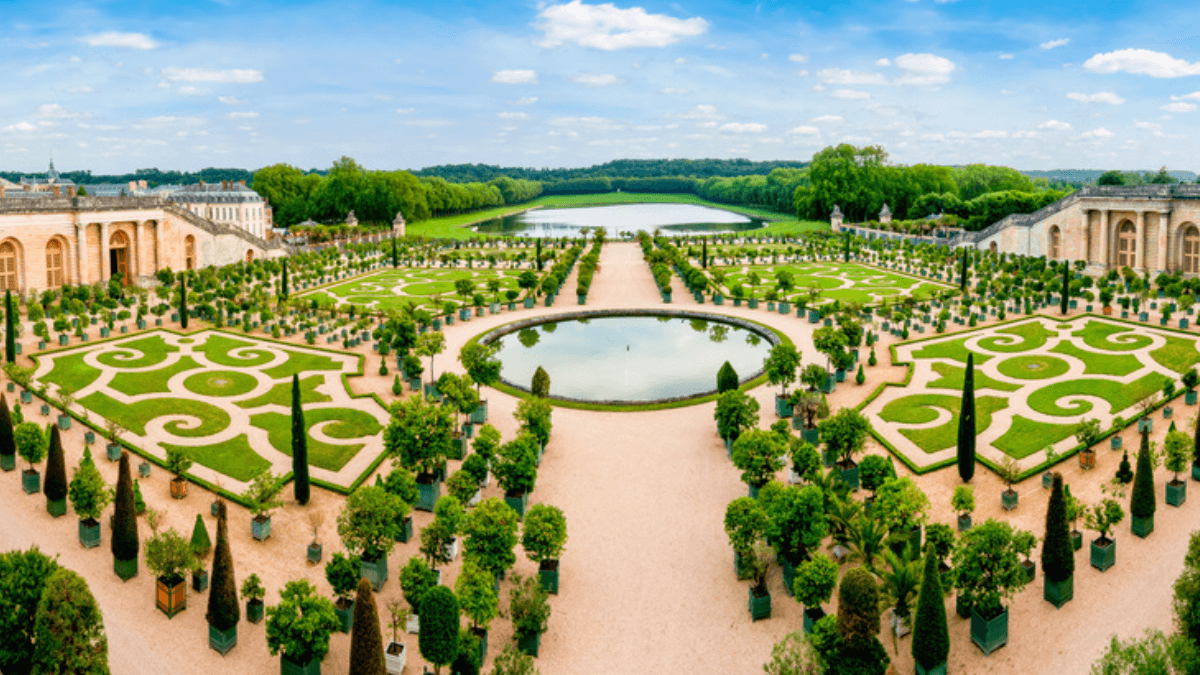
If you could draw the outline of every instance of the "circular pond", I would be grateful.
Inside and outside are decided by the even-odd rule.
[[[592,232],[603,226],[611,238],[622,232],[653,231],[657,229],[666,236],[724,233],[757,229],[764,226],[765,221],[730,211],[690,204],[658,203],[551,209],[537,209],[483,222],[474,229],[483,234],[552,238],[585,236],[584,227]]]
[[[644,310],[634,315],[597,312],[577,312],[543,322],[529,321],[505,326],[482,339],[500,345],[501,378],[511,386],[527,389],[539,365],[551,376],[551,397],[601,404],[631,404],[688,398],[707,394],[715,390],[717,369],[727,360],[744,380],[757,375],[776,338],[769,330],[746,322],[697,312],[666,313]]]

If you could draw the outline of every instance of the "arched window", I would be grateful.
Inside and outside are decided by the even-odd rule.
[[[0,291],[18,291],[17,280],[17,254],[15,246],[10,242],[6,242],[0,246]]]
[[[47,288],[51,289],[60,288],[64,283],[64,278],[63,271],[64,267],[63,260],[63,248],[61,242],[57,239],[51,239],[46,246]]]
[[[996,254],[998,251],[998,247],[997,243],[994,241],[989,244],[989,250],[992,254]]]
[[[254,253],[252,249],[248,249],[246,253],[246,258],[245,256],[246,263],[251,263],[254,258]]]
[[[1061,229],[1056,225],[1052,225],[1050,232],[1050,258],[1056,260],[1062,258],[1062,252]]]
[[[1182,268],[1185,273],[1195,274],[1200,273],[1200,230],[1194,225],[1190,225],[1184,230],[1183,241]]]
[[[1128,266],[1132,268],[1137,266],[1137,253],[1136,228],[1130,221],[1125,221],[1118,229],[1118,266],[1123,267]]]
[[[190,270],[195,269],[196,265],[195,250],[195,239],[193,235],[188,235],[185,239],[185,269]]]

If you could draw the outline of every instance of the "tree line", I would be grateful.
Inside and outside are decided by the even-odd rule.
[[[505,167],[483,164],[459,164],[428,167],[414,173],[419,176],[437,176],[453,182],[486,182],[501,176],[551,183],[584,178],[661,178],[687,177],[700,178],[766,175],[778,168],[802,169],[808,162],[779,160],[771,161],[753,161],[745,159],[710,159],[697,160],[681,159],[622,159],[582,168],[551,168]]]
[[[219,183],[224,180],[233,181],[251,181],[253,174],[250,170],[233,168],[207,168],[194,172],[172,170],[164,171],[157,168],[139,169],[132,173],[120,174],[93,174],[91,170],[61,171],[59,177],[72,181],[78,185],[84,185],[102,183],[127,183],[131,181],[145,180],[150,188],[171,184],[185,185],[198,183],[202,181],[206,183]],[[0,172],[0,177],[18,183],[23,176],[42,176],[45,174],[28,174],[17,172]]]

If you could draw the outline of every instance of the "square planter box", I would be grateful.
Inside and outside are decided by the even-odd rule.
[[[542,588],[552,595],[557,595],[559,590],[559,566],[560,562],[557,560],[546,560],[539,564],[538,576]]]
[[[1150,535],[1154,529],[1154,515],[1148,517],[1144,517],[1131,516],[1131,532],[1140,538],[1144,538]]]
[[[1090,557],[1091,565],[1102,572],[1105,572],[1115,564],[1115,540],[1111,541],[1106,545],[1102,546],[1095,540],[1091,542]]]
[[[207,590],[209,583],[209,575],[208,571],[203,569],[192,573],[192,582],[193,590],[200,592]]]
[[[385,667],[388,675],[401,675],[406,665],[406,646],[402,643],[390,642],[385,652]]]
[[[80,520],[78,533],[80,544],[86,549],[97,548],[101,542],[101,522],[94,520]]]
[[[1009,511],[1014,510],[1018,505],[1019,495],[1016,491],[1010,490],[1006,490],[1001,493],[1002,503],[1003,510]]]
[[[418,501],[413,507],[419,510],[423,510],[432,512],[440,495],[441,481],[437,480],[429,480],[423,483],[419,476],[417,484],[419,493]]]
[[[1198,398],[1198,392],[1194,390],[1190,390],[1185,393],[1185,405],[1196,405]]]
[[[271,518],[268,516],[260,516],[252,519],[251,523],[252,535],[255,540],[264,541],[270,537],[271,533]]]
[[[994,618],[986,619],[981,616],[976,609],[971,608],[971,640],[988,656],[994,651],[1006,645],[1008,638],[1008,613],[1007,609]]]
[[[379,592],[388,578],[388,560],[386,556],[382,556],[380,560],[372,562],[364,559],[362,562],[362,577],[370,582],[375,592]]]
[[[20,400],[22,404],[28,404],[32,403],[32,393],[24,389],[20,394]],[[94,442],[94,438],[93,441],[88,442]]]
[[[246,617],[249,622],[256,624],[262,621],[265,610],[265,606],[262,600],[254,600],[252,601],[247,601],[245,608],[246,610]]]
[[[1043,597],[1057,608],[1061,608],[1065,603],[1073,599],[1073,575],[1062,582],[1052,582],[1047,579],[1044,582],[1044,588]]]
[[[224,656],[237,644],[237,626],[236,624],[227,631],[220,631],[209,623],[209,643],[210,647]]]
[[[522,652],[534,657],[538,656],[540,644],[540,633],[535,633],[527,635],[517,635],[517,648]]]
[[[187,593],[186,581],[181,578],[177,580],[165,580],[159,577],[156,581],[156,606],[170,618],[186,609]]]
[[[34,494],[40,492],[40,473],[35,470],[24,470],[22,473],[22,489],[27,494]]]
[[[752,587],[748,591],[749,603],[749,610],[753,621],[770,618],[771,614],[771,597],[770,593],[765,591],[761,596],[756,595]]]
[[[523,493],[515,494],[511,492],[506,492],[504,499],[507,505],[517,512],[518,516],[523,518],[528,502],[528,493]]]
[[[1110,445],[1112,450],[1117,450],[1121,449],[1122,445],[1122,437],[1115,435],[1110,438]]]
[[[308,663],[303,664],[290,660],[286,654],[282,654],[280,659],[281,663],[281,675],[321,675],[321,661],[315,659]]]
[[[1186,501],[1187,483],[1181,480],[1177,483],[1173,480],[1166,483],[1166,501],[1169,505],[1177,507],[1181,506]]]

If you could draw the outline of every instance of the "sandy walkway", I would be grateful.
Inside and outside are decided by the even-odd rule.
[[[711,403],[682,409],[642,413],[600,413],[555,409],[555,429],[531,501],[555,504],[566,512],[571,537],[563,558],[562,593],[551,599],[553,613],[537,665],[543,674],[680,672],[719,675],[760,672],[775,641],[800,627],[800,606],[784,595],[778,570],[771,572],[774,618],[752,624],[746,606],[748,582],[737,582],[722,520],[727,502],[746,492],[716,435]],[[952,673],[1085,672],[1113,633],[1132,637],[1147,627],[1170,628],[1170,585],[1178,573],[1199,497],[1175,510],[1160,501],[1167,473],[1159,471],[1155,483],[1160,496],[1156,533],[1142,541],[1129,534],[1127,521],[1117,529],[1118,563],[1105,575],[1089,568],[1085,550],[1077,554],[1076,599],[1059,611],[1041,600],[1041,576],[1012,603],[1010,645],[987,659],[968,641],[968,623],[951,615]],[[207,593],[191,594],[191,608],[170,621],[153,607],[153,581],[147,572],[124,585],[112,574],[107,523],[101,548],[86,552],[79,547],[74,516],[54,520],[44,512],[44,497],[23,495],[15,472],[0,475],[0,550],[36,544],[85,575],[106,616],[113,672],[136,675],[143,673],[276,672],[279,661],[266,653],[263,625],[241,624],[240,645],[224,659],[207,647],[203,614]],[[249,513],[237,506],[231,510],[232,546],[239,580],[254,571],[264,578],[271,604],[287,579],[306,577],[328,596],[322,568],[304,563],[308,512],[325,513],[321,534],[326,557],[339,548],[334,521],[343,499],[319,489],[308,507],[289,506],[276,512],[272,539],[259,543],[249,538]],[[637,244],[606,244],[587,307],[662,307],[661,301]],[[447,329],[448,352],[437,359],[437,371],[461,369],[452,355],[469,337],[512,319],[575,310],[573,278],[555,307],[476,317]],[[200,511],[214,535],[208,495],[197,489],[181,503],[167,497],[167,473],[157,469],[141,486],[150,506],[169,510],[168,523],[184,531]],[[754,319],[787,332],[811,362],[813,325],[790,316],[710,304],[704,309]],[[831,406],[856,405],[882,380],[900,381],[905,370],[889,365],[886,333],[866,385],[842,384],[831,398]],[[1072,460],[1061,466],[1078,497],[1093,501],[1121,457],[1105,449],[1099,452],[1098,469],[1083,475]],[[1041,535],[1047,496],[1036,479],[1020,485],[1021,506],[1006,518]],[[958,479],[952,468],[916,479],[932,500],[935,521],[950,522],[949,495]],[[977,520],[1000,515],[999,482],[984,469],[976,474]],[[513,398],[487,390],[492,421],[508,439],[515,431]],[[379,607],[401,597],[397,569],[419,546],[415,541],[396,547]],[[322,670],[328,675],[347,673],[349,637],[338,634]],[[366,378],[352,380],[356,389],[386,392],[391,380],[375,376],[379,356],[370,356]],[[78,425],[64,437],[69,472],[82,452],[82,431]],[[492,655],[512,636],[507,618],[493,623]],[[752,393],[763,404],[763,427],[771,424],[772,387],[760,387]],[[421,673],[416,636],[407,636],[410,674]],[[899,672],[911,672],[910,637],[900,641]],[[676,279],[675,306],[695,305]],[[116,465],[99,458],[98,465],[107,480],[115,481]],[[1196,412],[1176,401],[1181,424]],[[445,581],[454,583],[461,561],[449,565]],[[516,570],[531,573],[535,566],[521,555]],[[1161,441],[1167,425],[1157,419],[1155,437]],[[427,525],[431,515],[418,513],[416,527]],[[483,496],[500,495],[494,481]],[[505,581],[503,607],[511,584]]]

